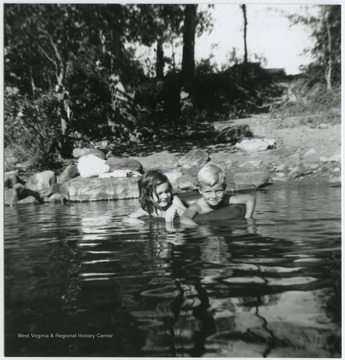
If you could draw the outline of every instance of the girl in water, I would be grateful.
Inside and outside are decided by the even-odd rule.
[[[160,218],[165,218],[166,223],[171,223],[176,215],[181,216],[186,209],[179,197],[173,194],[172,187],[166,175],[165,175],[159,170],[149,170],[138,180],[139,192],[139,200],[141,207],[124,218],[122,222],[136,224],[143,223],[145,222],[139,219],[140,217],[149,216]]]

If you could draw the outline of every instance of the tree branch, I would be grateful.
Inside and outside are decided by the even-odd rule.
[[[58,65],[57,64],[46,52],[39,44],[38,47],[43,53],[49,61],[53,63],[55,65],[56,69],[58,69]]]

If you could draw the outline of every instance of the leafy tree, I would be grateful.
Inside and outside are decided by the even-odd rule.
[[[314,46],[310,49],[306,49],[306,52],[310,51],[315,60],[311,67],[317,74],[317,69],[321,69],[327,85],[327,89],[331,91],[333,86],[334,82],[340,83],[341,57],[341,5],[318,5],[319,12],[318,16],[290,15],[289,17],[293,24],[301,23],[312,29],[312,37],[314,40]]]

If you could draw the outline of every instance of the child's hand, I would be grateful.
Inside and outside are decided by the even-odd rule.
[[[144,224],[145,222],[139,219],[135,218],[133,218],[128,216],[122,219],[123,224],[124,223],[131,224]]]

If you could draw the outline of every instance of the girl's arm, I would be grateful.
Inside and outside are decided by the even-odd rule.
[[[145,216],[149,216],[148,212],[147,212],[141,208],[138,209],[122,219],[122,222],[132,224],[141,224],[145,222],[143,221],[138,219],[141,217]]]
[[[176,206],[178,215],[181,216],[185,212],[187,208],[181,200],[177,195],[174,195],[173,204],[174,205]]]
[[[183,203],[178,197],[179,196],[174,195],[173,201],[171,206],[166,210],[165,217],[165,221],[168,223],[172,223],[174,220],[176,213],[181,217],[187,208],[186,207]]]
[[[229,205],[230,204],[244,204],[246,205],[246,209],[245,218],[251,218],[255,209],[256,201],[256,196],[252,194],[238,194],[230,197]]]

